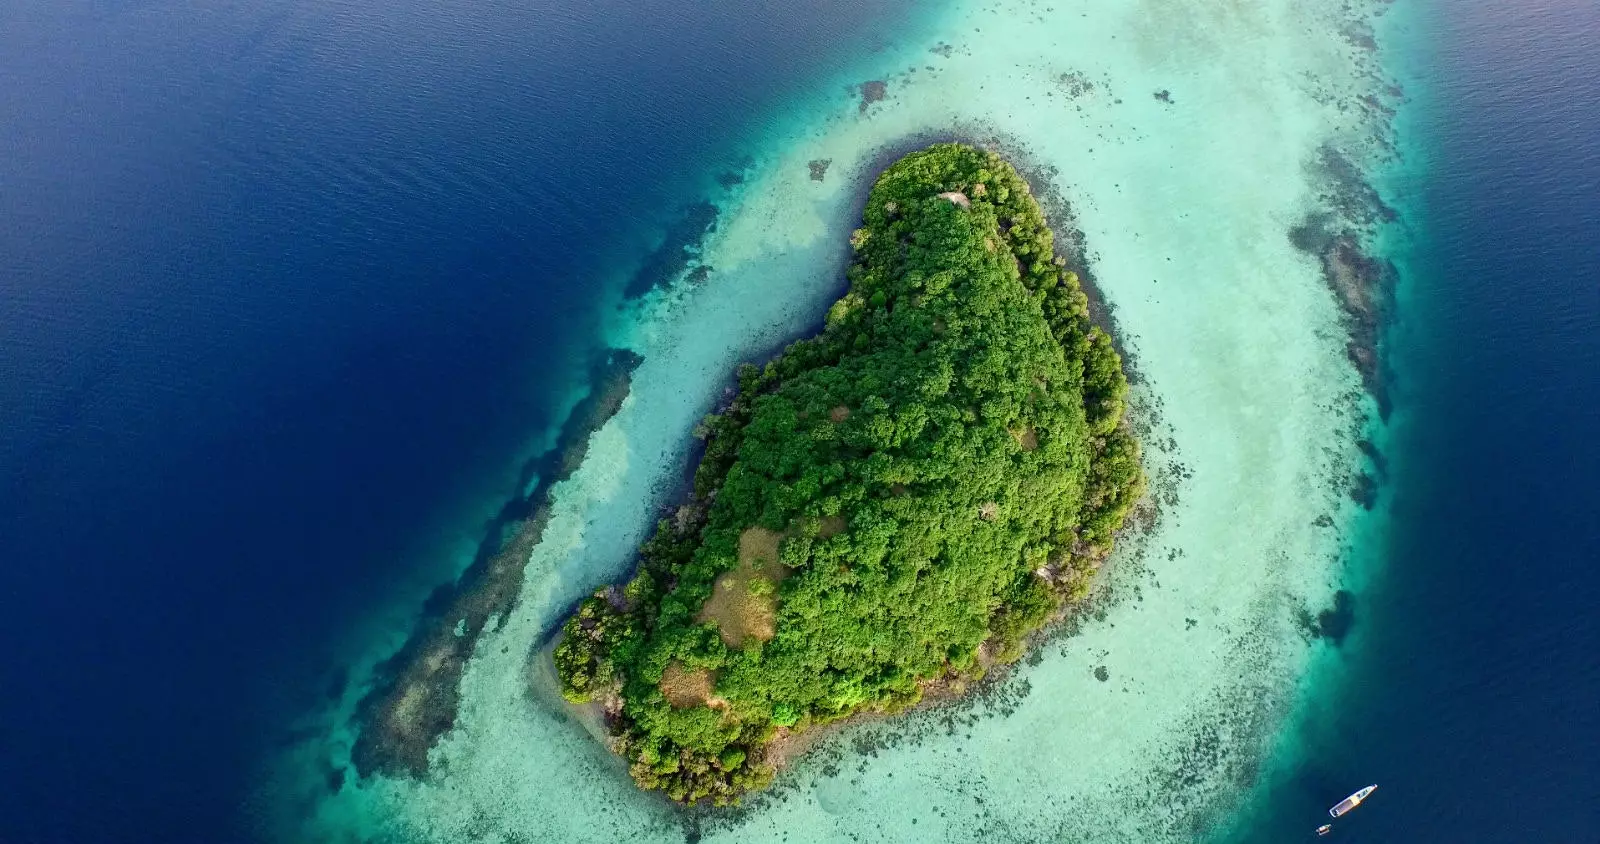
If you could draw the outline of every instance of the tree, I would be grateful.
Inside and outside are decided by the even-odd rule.
[[[636,781],[682,801],[728,802],[771,779],[764,749],[777,736],[868,710],[896,711],[919,701],[927,684],[945,677],[978,678],[993,662],[1017,659],[1028,636],[1076,598],[1143,489],[1138,446],[1123,418],[1127,382],[1109,337],[1093,325],[1076,277],[1055,260],[1052,235],[1025,182],[998,155],[948,143],[908,155],[879,176],[852,241],[851,290],[832,307],[820,335],[794,344],[764,368],[741,368],[739,395],[728,409],[698,426],[707,446],[695,479],[695,499],[648,542],[620,606],[602,589],[569,619],[554,656],[568,699],[612,698],[618,751],[630,758]]]

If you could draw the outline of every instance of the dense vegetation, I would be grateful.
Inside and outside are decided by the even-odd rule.
[[[831,310],[820,335],[794,344],[764,368],[741,368],[738,398],[696,432],[707,440],[691,503],[660,524],[627,586],[598,591],[568,620],[554,656],[568,700],[604,703],[616,740],[638,783],[684,801],[726,802],[770,782],[772,741],[864,710],[895,711],[916,704],[932,683],[972,681],[995,663],[1018,659],[1026,637],[1081,595],[1143,487],[1138,447],[1122,418],[1126,381],[1110,339],[1089,321],[1086,297],[1054,252],[1051,233],[1025,182],[998,155],[951,143],[905,156],[878,178],[852,242],[851,290]]]

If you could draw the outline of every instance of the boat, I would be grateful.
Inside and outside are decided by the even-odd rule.
[[[1331,823],[1327,823],[1320,826],[1316,829],[1316,834],[1319,836],[1325,836],[1331,833],[1333,826]]]
[[[1358,806],[1376,789],[1378,785],[1374,784],[1363,788],[1344,799],[1330,809],[1329,814],[1336,819],[1349,812]]]

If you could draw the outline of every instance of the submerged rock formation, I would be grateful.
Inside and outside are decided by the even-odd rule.
[[[902,158],[878,178],[855,234],[850,291],[832,307],[821,334],[794,344],[763,369],[742,369],[737,399],[701,427],[707,441],[690,502],[644,547],[638,572],[624,587],[601,589],[568,620],[552,653],[568,701],[601,704],[614,742],[638,783],[682,801],[725,803],[772,780],[777,748],[807,729],[862,713],[904,711],[938,689],[967,688],[993,666],[1020,658],[1030,635],[1080,598],[1144,486],[1138,445],[1123,418],[1127,380],[1109,337],[1093,324],[1077,278],[1056,260],[1051,233],[1027,184],[999,155],[944,143]]]

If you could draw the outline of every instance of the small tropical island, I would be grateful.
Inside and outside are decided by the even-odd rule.
[[[600,712],[614,750],[627,759],[635,782],[682,802],[725,805],[772,782],[777,763],[802,733],[861,713],[900,713],[931,697],[950,697],[1024,654],[1032,634],[1063,618],[1083,597],[1145,485],[1138,444],[1125,418],[1126,377],[1110,336],[1094,323],[1078,278],[1056,254],[1052,233],[1025,180],[1000,155],[961,144],[939,144],[903,157],[878,177],[851,242],[850,289],[831,309],[819,335],[792,344],[764,367],[741,367],[736,399],[695,431],[706,442],[689,501],[657,526],[627,584],[597,590],[565,623],[552,652],[563,696]]]

